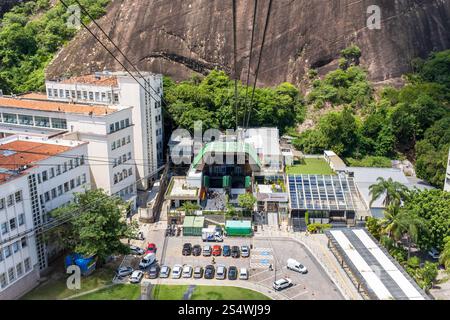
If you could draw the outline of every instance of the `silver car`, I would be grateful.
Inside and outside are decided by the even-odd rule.
[[[211,256],[211,251],[212,253],[211,246],[209,245],[205,245],[203,248],[203,256]]]
[[[177,264],[175,265],[174,266],[172,270],[172,277],[173,279],[177,279],[181,278],[183,267],[181,265]]]
[[[132,267],[121,267],[116,270],[117,277],[119,277],[120,278],[128,276],[132,274],[134,270]]]
[[[241,249],[241,257],[249,257],[250,255],[250,248],[247,246],[242,246]]]
[[[184,278],[191,278],[192,276],[193,269],[192,266],[188,265],[186,265],[183,267],[182,276]]]
[[[130,283],[140,283],[144,275],[144,274],[141,270],[137,270],[133,272],[130,277]]]
[[[216,271],[216,279],[221,280],[222,280],[226,279],[226,275],[227,271],[226,267],[222,265],[218,265]]]
[[[159,276],[161,278],[168,278],[170,274],[170,267],[166,265],[163,265],[161,268]]]

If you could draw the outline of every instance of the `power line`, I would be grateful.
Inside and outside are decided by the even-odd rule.
[[[265,20],[263,35],[261,46],[259,53],[258,61],[257,66],[255,73],[255,77],[252,92],[247,120],[245,128],[246,126],[247,128],[250,120],[253,103],[254,95],[256,87],[258,76],[261,60],[264,47],[265,43],[266,35],[270,19],[271,8],[272,4],[272,0],[269,0],[268,8],[267,13]]]
[[[233,49],[234,71],[234,88],[235,102],[234,100],[235,108],[235,116],[236,128],[237,130],[238,124],[238,100],[237,69],[237,42],[236,21],[236,0],[232,0],[232,4],[233,36]]]
[[[247,105],[248,91],[250,76],[251,63],[252,59],[253,51],[253,46],[254,36],[256,24],[256,18],[257,10],[258,0],[254,0],[254,6],[253,15],[252,28],[251,37],[250,48],[248,66],[247,73],[246,88],[246,92],[244,102],[244,107],[245,107],[244,111],[243,124],[243,128],[245,125],[245,116],[247,113]]]

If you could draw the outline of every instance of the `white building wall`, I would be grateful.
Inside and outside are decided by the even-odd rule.
[[[10,299],[14,299],[21,295],[35,286],[39,277],[39,267],[37,261],[35,238],[33,233],[25,235],[26,231],[33,229],[33,221],[29,190],[28,188],[27,175],[18,177],[0,185],[0,300]],[[13,203],[7,201],[9,196],[13,196]]]
[[[449,154],[447,162],[447,168],[445,180],[444,186],[444,190],[450,192],[450,148],[449,150]]]

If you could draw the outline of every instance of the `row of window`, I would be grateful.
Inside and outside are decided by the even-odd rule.
[[[124,137],[121,139],[116,140],[118,141],[113,141],[111,145],[111,150],[116,150],[114,149],[120,148],[120,147],[125,145],[131,143],[131,137],[129,134],[126,138]]]
[[[84,154],[79,157],[75,158],[68,161],[66,161],[62,164],[43,171],[39,174],[37,174],[37,179],[39,184],[43,182],[45,182],[61,174],[85,164]]]
[[[15,280],[20,278],[24,273],[28,273],[31,269],[31,260],[30,258],[26,258],[23,263],[21,262],[14,267],[9,268],[7,274],[5,273],[0,274],[0,286],[2,289],[4,288],[10,283],[14,282]]]
[[[162,128],[160,128],[156,130],[156,136],[163,134],[162,133]]]
[[[126,153],[128,154],[124,154],[116,159],[114,159],[114,162],[113,167],[115,167],[124,163],[128,160],[131,160],[132,157],[131,152]]]
[[[155,115],[155,122],[157,122],[161,121],[161,115],[157,115],[156,117]]]
[[[134,188],[134,184],[131,184],[131,185],[125,188],[114,194],[114,195],[119,196],[123,198],[125,196],[132,194],[134,194],[135,190]]]
[[[53,118],[38,116],[25,115],[6,113],[2,113],[2,117],[0,117],[0,122],[12,124],[16,124],[34,126],[61,129],[67,129],[67,123],[66,119]]]
[[[113,103],[111,102],[118,103],[119,101],[119,95],[116,93],[112,94],[111,92],[99,92],[74,90],[54,89],[48,88],[47,93],[49,98],[53,97],[58,98],[83,100],[88,101],[104,102]]]
[[[110,124],[110,133],[112,133],[128,127],[130,126],[130,122],[129,118],[126,118],[126,119],[118,121],[114,123]]]
[[[26,248],[28,245],[26,237],[22,237],[21,240],[19,240],[10,245],[6,246],[2,249],[0,249],[0,262],[9,257],[18,252],[22,249]]]
[[[84,175],[79,176],[56,187],[46,192],[42,195],[40,195],[40,199],[41,203],[42,204],[46,203],[64,194],[77,187],[78,187],[87,182],[86,174],[82,174]]]
[[[20,203],[22,200],[23,199],[21,190],[7,196],[5,201],[5,198],[0,198],[0,210],[2,210],[6,208],[7,205],[8,207],[12,206],[16,203]]]
[[[14,231],[16,228],[21,226],[25,224],[25,214],[23,213],[18,215],[18,218],[15,218],[15,217],[11,219],[7,222],[2,223],[0,226],[0,230],[2,235],[5,235],[6,233]]]
[[[128,177],[133,175],[133,173],[132,168],[127,169],[123,169],[122,172],[121,172],[114,174],[114,184],[116,184],[120,182]]]

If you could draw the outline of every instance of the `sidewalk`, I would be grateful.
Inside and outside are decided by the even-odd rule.
[[[328,238],[323,234],[314,234],[306,235],[305,233],[295,232],[288,232],[283,226],[280,231],[279,228],[264,226],[264,230],[259,230],[255,234],[255,238],[289,238],[299,242],[304,245],[323,268],[330,278],[338,288],[343,296],[348,300],[361,300],[363,299],[341,266],[327,246]]]

